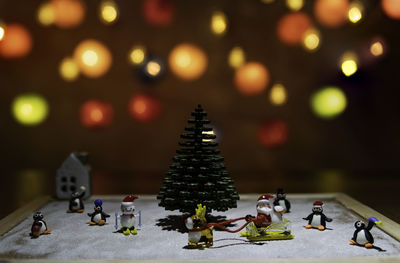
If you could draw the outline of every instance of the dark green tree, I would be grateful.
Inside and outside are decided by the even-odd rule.
[[[223,162],[225,158],[217,155],[221,152],[215,148],[219,144],[214,141],[217,135],[205,133],[212,131],[212,127],[204,127],[211,122],[203,118],[208,115],[199,104],[191,115],[195,118],[188,120],[189,127],[184,127],[187,133],[183,133],[180,137],[185,140],[178,143],[182,147],[176,151],[178,155],[173,157],[173,163],[163,180],[163,184],[157,197],[160,201],[159,206],[163,207],[167,210],[178,210],[181,212],[193,213],[198,203],[207,206],[207,213],[213,210],[222,211],[237,207],[237,201],[239,197]]]

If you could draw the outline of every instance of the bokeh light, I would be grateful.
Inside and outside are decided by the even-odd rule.
[[[287,98],[287,94],[286,89],[282,84],[278,83],[276,83],[271,87],[269,97],[270,102],[274,105],[282,105],[286,103]]]
[[[142,93],[143,94],[138,94],[132,97],[129,103],[129,111],[132,117],[140,122],[146,123],[154,121],[160,116],[161,110],[161,104],[158,98],[151,95]]]
[[[308,51],[313,52],[319,49],[321,39],[319,31],[313,28],[311,28],[304,33],[302,43],[304,48]]]
[[[85,16],[86,8],[85,3],[81,0],[51,0],[51,4],[54,12],[54,24],[61,28],[73,28],[81,24]]]
[[[89,100],[82,105],[80,109],[80,120],[82,125],[87,128],[92,129],[100,129],[108,127],[111,123],[113,118],[114,112],[112,106],[107,102],[102,101],[98,100]]]
[[[1,23],[0,26],[0,41],[3,39],[4,35],[5,32],[4,27]]]
[[[214,139],[204,139],[201,141],[206,142],[215,142],[220,143],[222,140],[222,131],[220,127],[215,125],[216,124],[207,124],[205,127],[213,129],[210,131],[204,131],[201,133],[206,134],[214,135],[217,137]]]
[[[315,0],[314,5],[314,13],[317,20],[324,26],[333,28],[338,27],[346,23],[349,7],[349,0]]]
[[[129,60],[131,64],[136,65],[142,64],[146,58],[146,49],[144,46],[138,45],[136,45],[132,47],[129,53]]]
[[[13,100],[12,105],[12,113],[14,117],[20,124],[28,126],[32,126],[37,125],[43,122],[47,118],[49,111],[49,107],[47,102],[43,96],[33,93],[27,93],[18,96]]]
[[[265,90],[266,90],[268,84],[270,80],[270,75],[268,70],[265,66],[260,63],[256,62],[248,62],[236,70],[234,78],[234,82],[237,88],[241,94],[250,96],[259,94]]]
[[[161,77],[165,71],[165,67],[163,62],[158,58],[151,58],[142,64],[141,68],[142,78],[143,76],[145,80],[155,80]]]
[[[79,67],[75,61],[72,57],[65,57],[61,62],[59,66],[59,73],[62,78],[67,81],[73,81],[77,79],[79,75]]]
[[[356,54],[352,52],[346,52],[341,58],[341,63],[340,61],[341,67],[341,69],[344,75],[349,76],[353,75],[358,69],[358,58]]]
[[[312,94],[310,102],[312,110],[318,117],[325,119],[331,119],[336,117],[342,113],[345,109],[347,105],[347,101],[346,97],[344,93],[340,88],[333,86],[326,86]]]
[[[246,59],[245,53],[244,51],[241,47],[237,46],[233,48],[232,48],[229,54],[228,59],[228,63],[231,67],[236,69],[240,67],[245,63]]]
[[[348,17],[350,22],[355,23],[359,22],[362,18],[363,10],[364,8],[361,2],[355,1],[351,3],[348,12]]]
[[[384,51],[384,47],[382,42],[378,40],[376,41],[374,41],[370,46],[370,52],[372,55],[377,57],[383,55]]]
[[[384,12],[387,16],[393,19],[400,19],[400,1],[398,0],[381,0],[381,5]]]
[[[77,63],[81,72],[86,76],[91,78],[95,78],[100,76],[106,73],[109,69],[112,63],[112,57],[110,52],[106,46],[96,40],[89,39],[83,41],[79,43],[74,52],[74,59]]]
[[[304,0],[286,0],[286,5],[290,10],[295,11],[299,11],[304,5]]]
[[[279,40],[284,43],[289,45],[293,45],[300,44],[306,31],[311,28],[312,24],[311,20],[308,15],[302,12],[296,12],[284,15],[278,22],[277,27],[277,32]]]
[[[32,45],[32,39],[30,34],[28,30],[22,25],[15,23],[7,24],[4,28],[3,38],[0,42],[0,54],[2,57],[11,59],[16,58],[20,58],[25,56],[31,51]]]
[[[169,55],[169,68],[175,75],[184,80],[195,80],[201,77],[205,71],[207,67],[208,61],[207,57],[203,50],[192,44],[185,43],[177,45],[173,49]]]
[[[176,8],[174,0],[144,0],[142,8],[143,15],[147,23],[154,26],[167,26],[171,24],[174,18]]]
[[[49,26],[53,24],[55,20],[55,13],[53,7],[53,5],[48,2],[45,2],[39,6],[37,13],[37,19],[40,24],[44,26]]]
[[[215,35],[223,35],[226,33],[228,25],[228,20],[226,16],[223,12],[219,11],[217,11],[212,14],[210,26],[212,31]]]
[[[287,142],[288,138],[288,128],[285,122],[284,122],[280,120],[272,120],[274,121],[269,121],[262,124],[258,127],[258,137],[260,144],[264,147],[269,148],[273,148],[278,147],[282,145]]]
[[[119,16],[119,10],[117,4],[112,0],[103,0],[100,5],[99,14],[100,18],[103,23],[107,25],[112,24],[116,22]]]

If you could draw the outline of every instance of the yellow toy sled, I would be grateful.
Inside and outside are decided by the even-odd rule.
[[[250,222],[246,227],[246,232],[240,232],[241,236],[246,237],[250,241],[259,241],[278,240],[293,239],[294,235],[291,232],[290,225],[290,221],[284,218],[283,217],[283,221],[279,223],[272,224],[267,227],[263,228],[257,228],[254,222]]]

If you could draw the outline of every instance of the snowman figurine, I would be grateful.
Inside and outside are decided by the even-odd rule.
[[[129,195],[125,197],[121,203],[121,210],[122,214],[120,215],[119,216],[117,212],[116,215],[116,221],[115,228],[118,229],[118,218],[119,218],[121,226],[120,230],[117,232],[122,232],[125,236],[130,234],[135,235],[137,234],[137,229],[135,228],[136,222],[136,218],[134,213],[135,211],[134,200],[138,199],[138,197],[134,195]]]

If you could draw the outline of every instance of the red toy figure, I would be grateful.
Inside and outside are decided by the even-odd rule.
[[[254,224],[258,227],[266,227],[270,225],[272,223],[278,223],[282,222],[282,214],[283,214],[285,210],[280,206],[274,206],[273,203],[273,196],[269,194],[263,194],[258,198],[257,203],[256,210],[257,208],[257,216],[254,221]],[[250,221],[250,218],[255,218],[250,215],[246,215],[246,221]]]

